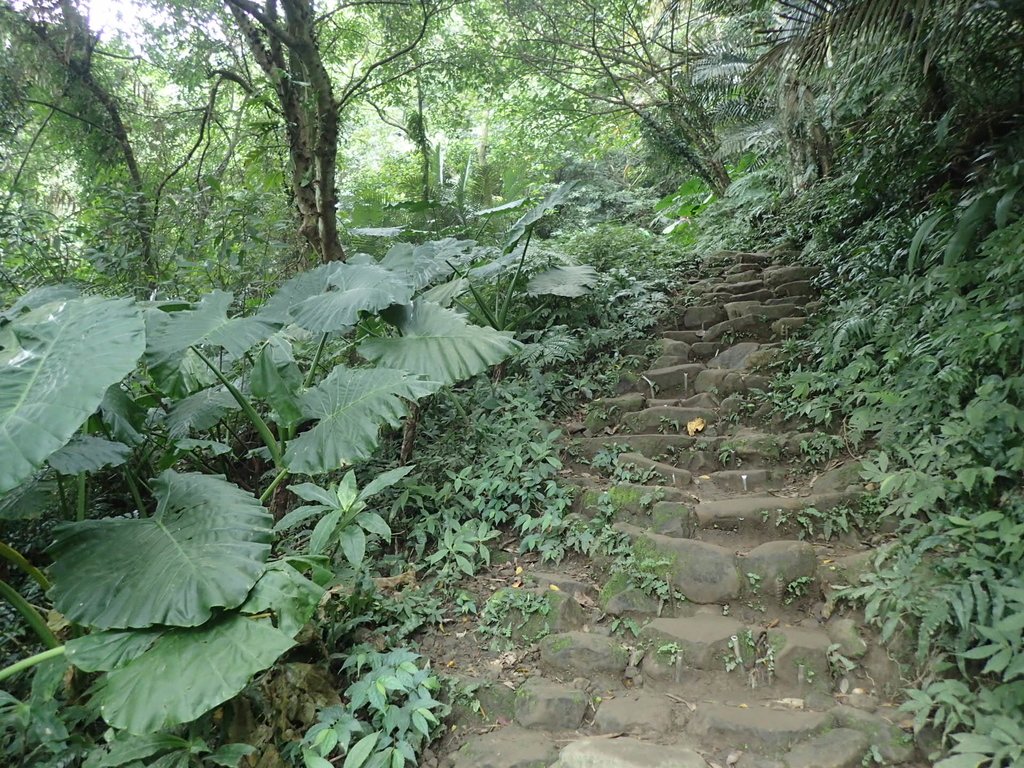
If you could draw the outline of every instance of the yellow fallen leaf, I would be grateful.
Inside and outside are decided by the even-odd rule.
[[[749,708],[749,705],[745,703],[742,703],[738,705],[739,707],[744,709]]]
[[[522,574],[524,570],[522,566],[517,566],[515,570],[515,574],[518,575]]]
[[[693,436],[699,432],[703,431],[706,425],[705,419],[699,417],[688,422],[686,426],[688,435]]]
[[[558,586],[554,584],[549,584],[549,589],[556,592],[560,591],[559,587]]]

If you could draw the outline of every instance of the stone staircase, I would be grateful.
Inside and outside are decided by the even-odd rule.
[[[456,768],[842,768],[920,763],[892,702],[899,689],[898,668],[856,619],[834,611],[832,585],[850,583],[866,566],[873,550],[857,530],[845,530],[845,515],[864,491],[855,464],[837,464],[809,471],[805,455],[821,436],[783,423],[767,424],[745,394],[771,387],[762,369],[780,354],[780,342],[817,308],[810,268],[775,264],[769,254],[727,253],[708,264],[714,275],[689,286],[700,301],[680,309],[678,327],[661,334],[655,364],[635,380],[635,390],[594,402],[567,445],[580,518],[611,526],[628,540],[635,567],[662,586],[660,593],[639,587],[633,574],[608,572],[609,563],[596,562],[567,572],[526,572],[526,585],[550,603],[544,622],[551,633],[531,645],[530,617],[510,621],[520,640],[516,681],[477,679],[483,718],[464,712],[457,718],[460,747],[443,760]]]

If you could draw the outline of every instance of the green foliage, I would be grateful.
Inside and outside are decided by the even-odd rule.
[[[350,768],[384,768],[417,764],[421,751],[441,727],[441,720],[447,713],[447,707],[435,698],[441,684],[430,669],[419,665],[420,657],[404,648],[384,653],[357,648],[345,662],[344,669],[352,681],[345,691],[346,706],[325,709],[319,713],[319,721],[303,737],[302,757],[307,768],[325,768],[332,763],[325,758],[345,756],[344,765]]]
[[[0,316],[0,364],[2,372],[0,398],[0,493],[6,493],[30,476],[52,454],[65,445],[99,405],[108,388],[132,370],[142,353],[145,336],[141,313],[130,301],[58,296],[50,289],[41,289],[26,296]]]

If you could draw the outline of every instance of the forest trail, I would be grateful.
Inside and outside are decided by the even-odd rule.
[[[576,513],[589,520],[604,521],[629,538],[636,568],[662,584],[662,592],[641,588],[634,574],[610,573],[610,562],[572,560],[559,566],[545,566],[526,557],[494,567],[485,580],[535,594],[545,608],[536,614],[510,609],[506,623],[514,648],[488,654],[471,622],[425,639],[424,649],[437,667],[475,685],[481,711],[456,707],[453,728],[439,749],[422,763],[470,768],[821,768],[914,764],[914,748],[893,701],[900,687],[898,669],[885,650],[865,633],[857,614],[844,615],[834,603],[833,587],[854,582],[880,541],[847,525],[864,490],[854,462],[810,465],[822,436],[754,413],[743,393],[771,387],[763,368],[782,352],[781,340],[818,308],[812,285],[815,269],[778,264],[770,254],[725,252],[705,262],[706,277],[690,284],[673,329],[660,333],[660,357],[637,379],[635,390],[590,404],[584,425],[565,425],[571,470],[565,479],[578,488]]]

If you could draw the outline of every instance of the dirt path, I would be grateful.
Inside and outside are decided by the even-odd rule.
[[[708,262],[710,277],[690,286],[700,301],[680,310],[678,327],[659,338],[661,357],[638,380],[636,391],[591,404],[584,429],[566,443],[574,471],[567,480],[579,488],[577,513],[626,535],[632,545],[632,572],[610,572],[610,562],[576,560],[546,569],[524,558],[492,569],[484,578],[495,586],[531,591],[543,612],[509,611],[507,626],[512,650],[490,653],[472,621],[426,640],[425,650],[438,666],[476,684],[481,711],[459,708],[447,743],[426,762],[465,768],[844,768],[915,763],[914,747],[892,702],[900,687],[896,665],[862,627],[857,614],[844,615],[833,603],[833,585],[849,583],[864,568],[878,539],[848,526],[863,490],[854,464],[808,465],[829,437],[764,423],[752,413],[743,393],[771,386],[759,370],[781,352],[779,341],[816,309],[809,268],[775,265],[767,254],[729,253]],[[638,576],[660,583],[660,591],[638,583]]]

